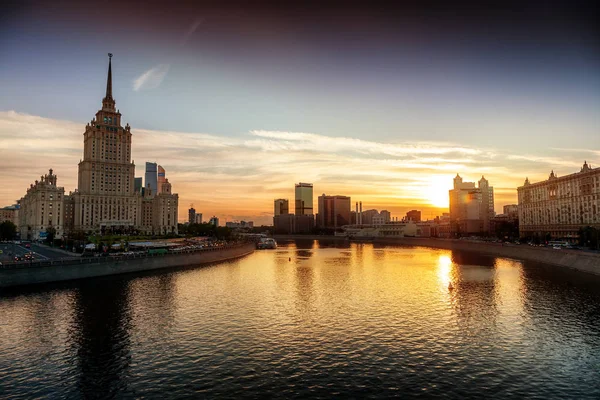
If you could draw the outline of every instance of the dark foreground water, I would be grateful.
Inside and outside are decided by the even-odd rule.
[[[89,280],[33,291],[0,293],[0,398],[78,398],[145,397],[149,398],[239,397],[402,397],[493,398],[600,398],[600,279],[570,270],[442,250],[374,246],[370,244],[337,245],[305,241],[285,243],[276,251],[262,251],[235,262],[169,273]]]

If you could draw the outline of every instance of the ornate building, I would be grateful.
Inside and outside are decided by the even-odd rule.
[[[102,101],[102,107],[91,122],[86,125],[84,136],[84,155],[79,164],[78,179],[78,189],[70,195],[73,206],[73,229],[79,231],[104,233],[108,231],[117,232],[130,232],[135,230],[148,234],[177,233],[177,220],[178,194],[171,194],[171,186],[165,178],[160,191],[147,191],[143,196],[135,190],[134,180],[135,166],[131,160],[132,134],[128,123],[124,128],[121,124],[121,113],[115,107],[115,101],[112,95],[112,79],[111,54],[109,54],[109,62],[106,94]]]
[[[558,178],[552,170],[548,180],[531,184],[527,178],[523,186],[517,188],[518,196],[519,229],[521,237],[542,236],[549,234],[554,238],[576,239],[580,228],[588,226],[600,228],[600,168],[592,169],[585,161],[580,172]]]
[[[55,238],[62,238],[64,231],[63,227],[65,215],[64,212],[64,187],[57,187],[57,176],[53,174],[53,170],[51,168],[48,174],[44,175],[27,189],[25,196],[19,200],[20,209],[19,216],[18,230],[22,239],[35,240],[44,239],[50,229],[55,229]]]

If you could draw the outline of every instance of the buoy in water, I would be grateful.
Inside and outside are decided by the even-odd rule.
[[[451,282],[450,282],[448,286],[448,290],[453,290],[454,288]]]
[[[290,263],[291,261],[291,256],[289,259]]]

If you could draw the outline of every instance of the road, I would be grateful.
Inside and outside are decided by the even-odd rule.
[[[1,243],[0,246],[3,254],[0,255],[0,262],[12,261],[16,255],[23,257],[26,254],[33,252],[36,260],[53,259],[68,257],[63,253],[44,246],[37,245],[32,243],[30,248],[27,248],[23,245]]]

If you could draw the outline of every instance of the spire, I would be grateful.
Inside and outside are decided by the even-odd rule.
[[[111,65],[112,53],[108,53],[109,59],[108,77],[107,77],[106,98],[108,99],[112,99],[112,76]]]
[[[111,65],[112,53],[108,53],[109,59],[108,75],[107,78],[106,94],[102,102],[102,107],[103,111],[115,112],[115,102],[112,96],[112,69]]]

